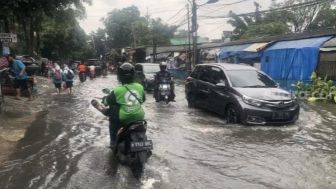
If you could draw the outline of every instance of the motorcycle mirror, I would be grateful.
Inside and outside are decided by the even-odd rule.
[[[105,94],[110,94],[112,92],[108,89],[106,88],[101,91]]]

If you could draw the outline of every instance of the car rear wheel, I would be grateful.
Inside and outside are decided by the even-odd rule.
[[[189,109],[190,108],[195,108],[195,98],[190,94],[187,95],[187,101]]]
[[[225,117],[228,124],[236,124],[241,123],[240,114],[239,110],[236,106],[232,105],[229,105],[226,109]]]

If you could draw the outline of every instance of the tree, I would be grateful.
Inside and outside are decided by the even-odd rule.
[[[260,14],[259,5],[255,3],[256,9],[255,14],[240,16],[232,12],[230,13],[231,19],[227,22],[234,27],[232,40],[269,36],[310,31],[314,31],[322,29],[333,29],[336,25],[336,14],[335,10],[331,5],[331,1],[324,0],[319,3],[317,1],[307,0],[287,0],[283,3],[279,3],[275,0],[272,0],[272,4],[268,12]]]
[[[309,2],[315,2],[311,0],[286,0],[285,2],[281,3],[274,3],[272,8],[290,7],[299,4],[305,4],[304,6],[300,6],[292,8],[288,10],[282,11],[281,12],[282,15],[290,18],[289,21],[289,25],[291,26],[291,30],[296,33],[301,32],[307,31],[310,26],[315,20],[317,16],[318,15],[322,13],[326,10],[331,8],[331,1],[325,0],[321,0],[320,3],[315,3],[318,1],[314,1],[316,2],[312,4]]]
[[[82,59],[85,53],[87,53],[88,45],[87,41],[90,40],[83,30],[79,25],[75,17],[73,15],[74,11],[70,9],[64,12],[60,12],[55,15],[54,19],[49,19],[45,21],[43,26],[44,30],[41,32],[43,33],[42,40],[42,49],[41,47],[42,56],[47,57],[54,59]]]
[[[170,26],[163,24],[161,19],[152,19],[148,17],[141,16],[139,11],[137,7],[132,6],[122,9],[116,9],[109,13],[107,17],[103,21],[106,29],[107,39],[107,43],[108,47],[113,48],[135,47],[153,45],[153,43],[157,43],[159,45],[165,45],[169,44],[169,39],[174,36],[176,30],[176,26]]]
[[[179,30],[175,33],[175,37],[184,38],[188,38],[188,33],[190,33],[186,30],[182,29],[180,30]]]
[[[336,9],[329,7],[330,8],[325,8],[324,10],[319,12],[319,13],[312,22],[307,28],[308,31],[324,30],[325,29],[335,30],[336,28]]]
[[[20,52],[35,55],[39,53],[42,46],[42,38],[46,38],[43,35],[45,22],[49,22],[53,20],[57,21],[57,17],[63,14],[67,18],[74,17],[67,20],[61,20],[61,22],[66,22],[69,20],[74,26],[78,26],[77,18],[82,18],[85,14],[85,9],[83,3],[90,3],[92,0],[54,0],[50,1],[38,0],[13,0],[9,1],[0,1],[0,30],[7,32],[12,32],[18,34],[19,41],[18,47]],[[58,34],[62,33],[62,32],[67,32],[67,30],[57,30]],[[49,36],[51,35],[48,32],[44,35]],[[65,33],[62,35],[66,35]]]

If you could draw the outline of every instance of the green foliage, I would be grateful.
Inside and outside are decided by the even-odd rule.
[[[230,13],[231,19],[227,22],[234,27],[233,34],[233,40],[278,35],[308,31],[312,31],[330,29],[336,29],[336,10],[331,1],[319,5],[303,6],[292,8],[288,8],[285,10],[278,10],[282,7],[290,7],[302,3],[311,2],[311,0],[286,0],[283,2],[279,3],[275,0],[272,0],[271,11],[260,15],[258,3],[256,5],[256,10],[254,15],[244,16],[240,16],[232,12]]]
[[[42,53],[43,56],[48,55],[55,58],[67,58],[81,54],[77,51],[88,50],[88,45],[86,42],[86,35],[83,30],[79,27],[77,19],[85,17],[85,8],[83,3],[91,3],[91,0],[12,0],[8,1],[0,1],[0,32],[12,32],[18,34],[19,42],[17,45],[17,52],[27,54],[38,56]]]
[[[165,45],[169,44],[169,40],[174,34],[176,30],[176,26],[170,26],[163,24],[161,19],[151,19],[148,17],[141,16],[139,11],[137,7],[132,6],[122,9],[116,9],[109,13],[107,17],[103,20],[106,30],[108,47],[113,48],[117,48],[132,47],[152,45],[154,43],[161,45]]]
[[[297,96],[301,96],[302,92],[309,96],[307,96],[309,101],[324,100],[330,100],[335,102],[336,103],[335,99],[336,93],[336,86],[335,86],[333,81],[332,80],[328,80],[328,78],[326,75],[323,80],[321,77],[317,77],[317,75],[314,71],[311,76],[311,84],[305,84],[301,81],[297,82],[295,92]]]

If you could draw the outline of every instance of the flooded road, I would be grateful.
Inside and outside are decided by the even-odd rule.
[[[0,185],[2,189],[47,188],[92,189],[154,188],[163,189],[179,188],[184,189],[192,189],[253,188],[336,188],[336,106],[332,104],[308,105],[302,104],[301,116],[296,125],[280,127],[248,127],[237,125],[225,125],[223,120],[215,115],[196,109],[189,109],[184,98],[184,86],[181,84],[176,87],[177,102],[169,105],[155,103],[150,94],[145,105],[148,127],[148,137],[154,141],[153,155],[146,166],[143,177],[140,181],[135,179],[128,168],[117,164],[113,159],[109,148],[108,123],[107,118],[100,114],[90,106],[90,99],[103,96],[101,89],[116,85],[116,77],[110,76],[105,79],[101,78],[81,84],[75,85],[75,96],[61,95],[44,95],[46,102],[34,121],[28,128],[23,138],[16,145],[14,152],[0,165]]]

